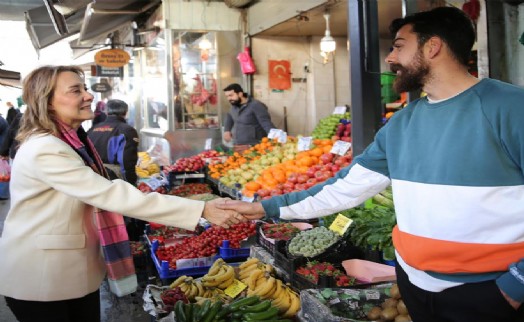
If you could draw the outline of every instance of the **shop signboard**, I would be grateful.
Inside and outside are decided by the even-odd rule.
[[[123,77],[124,71],[123,72],[123,67],[107,67],[96,65],[96,76],[101,77]]]
[[[102,93],[110,91],[112,89],[110,85],[107,83],[96,83],[91,86],[91,90],[95,92],[98,92]]]
[[[129,54],[125,51],[121,49],[107,49],[98,51],[95,55],[95,64],[101,66],[105,67],[114,68],[122,67],[128,64],[130,58]]]

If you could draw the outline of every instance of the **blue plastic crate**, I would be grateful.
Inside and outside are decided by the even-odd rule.
[[[190,276],[202,276],[206,274],[209,270],[210,266],[200,266],[188,268],[172,269],[169,266],[169,262],[164,260],[160,261],[156,255],[156,251],[159,246],[158,240],[153,240],[151,247],[151,256],[154,264],[157,270],[160,279],[165,280],[176,278],[183,275]]]
[[[227,261],[230,260],[239,260],[246,259],[250,254],[250,248],[230,248],[229,245],[229,240],[224,240],[221,247],[219,247],[219,256],[225,260]]]

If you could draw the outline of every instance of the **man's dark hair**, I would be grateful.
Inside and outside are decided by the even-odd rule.
[[[389,28],[392,35],[395,36],[399,29],[406,25],[411,25],[413,32],[417,35],[419,48],[425,44],[431,37],[436,36],[442,39],[448,46],[453,56],[463,65],[467,65],[470,58],[472,48],[475,41],[475,29],[472,20],[460,9],[453,7],[439,7],[429,11],[415,13],[402,18],[396,19],[391,23]]]
[[[110,115],[115,115],[123,117],[125,117],[127,113],[128,109],[128,104],[125,102],[121,100],[116,99],[112,99],[107,101],[106,106],[107,114]]]
[[[229,91],[233,90],[236,94],[241,93],[239,92],[245,93],[241,86],[240,85],[236,83],[232,83],[223,89],[224,93],[225,91]]]

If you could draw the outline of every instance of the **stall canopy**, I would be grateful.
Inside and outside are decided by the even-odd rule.
[[[6,70],[0,68],[0,85],[7,86],[16,87],[20,88],[21,86],[21,74],[18,72]]]
[[[37,51],[70,36],[78,34],[78,38],[70,44],[73,46],[87,48],[93,47],[110,33],[133,21],[138,16],[147,12],[160,4],[162,0],[99,0],[95,1],[81,0],[44,0],[44,5],[29,10],[25,13],[26,27],[34,47]]]

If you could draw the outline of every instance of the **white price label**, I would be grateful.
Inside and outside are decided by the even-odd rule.
[[[351,144],[352,143],[339,140],[335,142],[330,152],[336,154],[341,155],[341,156],[345,155],[347,151],[351,148]]]
[[[282,130],[274,128],[271,128],[267,136],[270,139],[278,138],[280,134],[280,133]]]
[[[297,143],[297,151],[306,151],[311,149],[312,137],[300,137]]]
[[[207,140],[206,138],[204,150],[211,150],[212,146],[212,138],[208,138]]]
[[[241,197],[241,201],[249,202],[253,202],[255,198],[253,197],[255,196],[250,197],[242,195]]]
[[[347,106],[336,106],[334,109],[332,114],[342,114],[346,113],[347,108],[345,107]]]
[[[278,139],[277,139],[279,143],[286,143],[287,141],[287,133],[283,131],[281,131],[279,137],[278,135]]]

